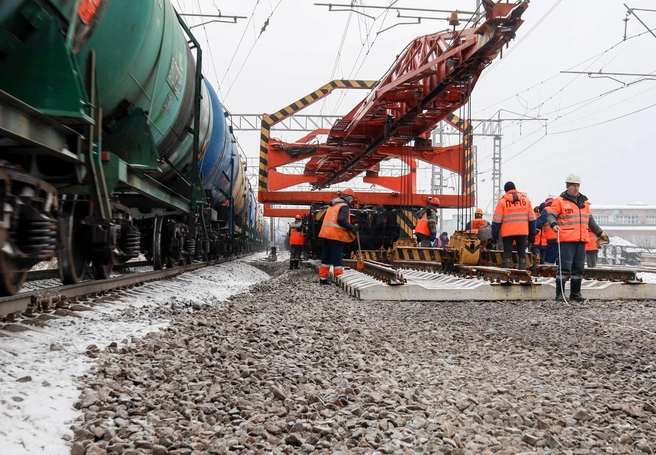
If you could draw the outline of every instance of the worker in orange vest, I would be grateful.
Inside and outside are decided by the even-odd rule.
[[[320,284],[329,284],[330,267],[333,266],[333,276],[336,278],[343,274],[343,247],[345,243],[350,243],[356,239],[356,233],[360,227],[356,224],[350,224],[350,206],[355,202],[355,195],[352,189],[347,188],[331,201],[323,219],[323,223],[318,237],[323,239],[322,252],[322,257],[319,272]]]
[[[513,241],[516,245],[519,259],[517,268],[524,271],[527,267],[526,254],[527,242],[533,244],[535,239],[535,218],[531,202],[526,196],[516,190],[515,184],[509,180],[504,186],[505,195],[499,200],[494,211],[492,227],[493,243],[497,242],[500,235],[503,242],[502,267],[511,268]]]
[[[531,251],[534,256],[534,259],[538,260],[541,265],[544,261],[541,243],[542,243],[542,231],[536,228],[536,233],[535,237],[534,242],[531,248]],[[541,207],[544,205],[542,204],[539,206],[535,206],[533,210],[536,217],[537,218],[541,212]]]
[[[437,236],[437,214],[436,209],[441,204],[438,198],[429,196],[428,199],[429,205],[421,209],[415,216],[419,219],[415,227],[415,235],[421,247],[431,247]]]
[[[536,230],[541,231],[542,241],[544,245],[544,265],[554,265],[558,256],[558,252],[557,235],[546,222],[548,213],[548,209],[552,204],[554,198],[548,197],[541,206],[543,206],[542,210],[536,221]]]
[[[474,219],[467,222],[465,227],[465,231],[474,233],[478,233],[478,229],[483,226],[489,225],[489,222],[483,218],[483,210],[480,208],[476,208],[475,215]]]
[[[290,254],[290,264],[289,268],[290,270],[299,268],[299,263],[301,259],[301,254],[306,240],[306,236],[302,215],[296,215],[294,222],[290,224],[289,232]]]
[[[587,243],[585,248],[586,252],[586,262],[587,266],[591,268],[595,268],[597,264],[598,253],[599,249],[597,239],[599,238],[591,231],[589,231],[589,239]]]
[[[589,239],[589,230],[607,242],[608,237],[594,220],[590,210],[590,204],[587,197],[579,192],[581,181],[579,175],[571,174],[566,179],[566,190],[558,197],[554,199],[552,205],[547,208],[547,222],[553,231],[557,233],[559,249],[559,265],[556,277],[556,300],[563,300],[565,282],[570,276],[570,299],[580,301],[586,300],[581,294],[581,287],[585,264],[585,246]]]

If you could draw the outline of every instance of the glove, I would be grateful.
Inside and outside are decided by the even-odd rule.
[[[360,225],[357,223],[356,223],[352,225],[351,231],[354,233],[356,233],[360,231]]]
[[[602,232],[599,237],[595,242],[595,244],[597,248],[600,248],[601,245],[608,244],[609,242],[609,240],[608,235]]]

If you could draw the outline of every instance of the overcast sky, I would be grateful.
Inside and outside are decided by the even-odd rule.
[[[561,71],[648,74],[656,71],[656,40],[634,15],[627,23],[624,0],[533,0],[524,16],[525,21],[514,40],[498,60],[485,70],[472,95],[472,118],[500,118],[528,120],[503,122],[502,155],[502,183],[511,179],[521,191],[525,191],[536,204],[548,196],[561,193],[567,174],[578,173],[583,181],[581,190],[595,205],[624,204],[640,201],[656,206],[653,154],[656,131],[656,80],[632,76],[593,78]],[[415,37],[445,29],[447,22],[423,19],[421,24],[393,25],[417,20],[397,17],[397,7],[475,10],[476,0],[397,0],[392,9],[357,9],[376,18],[348,12],[332,12],[310,0],[243,0],[239,3],[217,0],[172,0],[177,9],[189,13],[216,14],[246,16],[235,24],[208,24],[193,29],[204,48],[204,72],[231,113],[246,114],[274,112],[336,78],[379,79],[393,63],[396,55]],[[492,207],[492,139],[475,137],[478,152],[479,204],[490,211]],[[367,93],[356,90],[345,99],[336,92],[306,113],[345,114]],[[238,137],[246,156],[258,157],[258,133],[239,133]],[[636,11],[637,16],[650,28],[656,28],[656,12]],[[625,0],[628,7],[656,9],[653,0]],[[356,5],[388,6],[392,0],[359,0]],[[441,17],[445,14],[405,12],[400,14]],[[420,190],[428,191],[426,178],[422,180]],[[292,141],[300,137],[289,134],[284,140]],[[187,18],[191,24],[201,22],[196,18]],[[267,17],[270,23],[260,33]],[[324,3],[350,4],[346,1]]]

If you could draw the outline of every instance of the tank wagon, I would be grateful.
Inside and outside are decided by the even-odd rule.
[[[28,270],[38,262],[58,257],[61,280],[66,284],[78,282],[90,265],[96,279],[107,278],[114,266],[144,253],[156,269],[259,247],[263,230],[256,199],[221,102],[200,71],[202,55],[199,45],[168,0],[137,2],[129,0],[9,0],[0,2],[0,192],[3,222],[0,228],[0,294],[13,294],[21,288]]]

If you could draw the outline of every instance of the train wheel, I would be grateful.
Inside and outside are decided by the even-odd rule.
[[[163,218],[158,215],[155,219],[153,231],[153,243],[152,247],[153,255],[152,261],[154,270],[162,270],[164,263],[162,256],[162,234]]]
[[[0,278],[0,295],[7,296],[16,294],[20,290],[26,279],[27,275],[27,271],[15,271],[16,268],[12,261],[4,254],[0,254]]]
[[[105,264],[101,261],[96,261],[95,259],[92,263],[92,268],[94,277],[96,280],[105,279],[109,278],[113,270],[113,263]]]
[[[64,217],[60,224],[62,231],[61,233],[62,243],[58,251],[58,256],[60,277],[63,284],[75,284],[81,281],[84,275],[88,263],[86,250],[88,241],[87,236],[80,232],[81,223],[79,219],[81,208],[80,203],[73,202],[66,204],[70,210]]]

